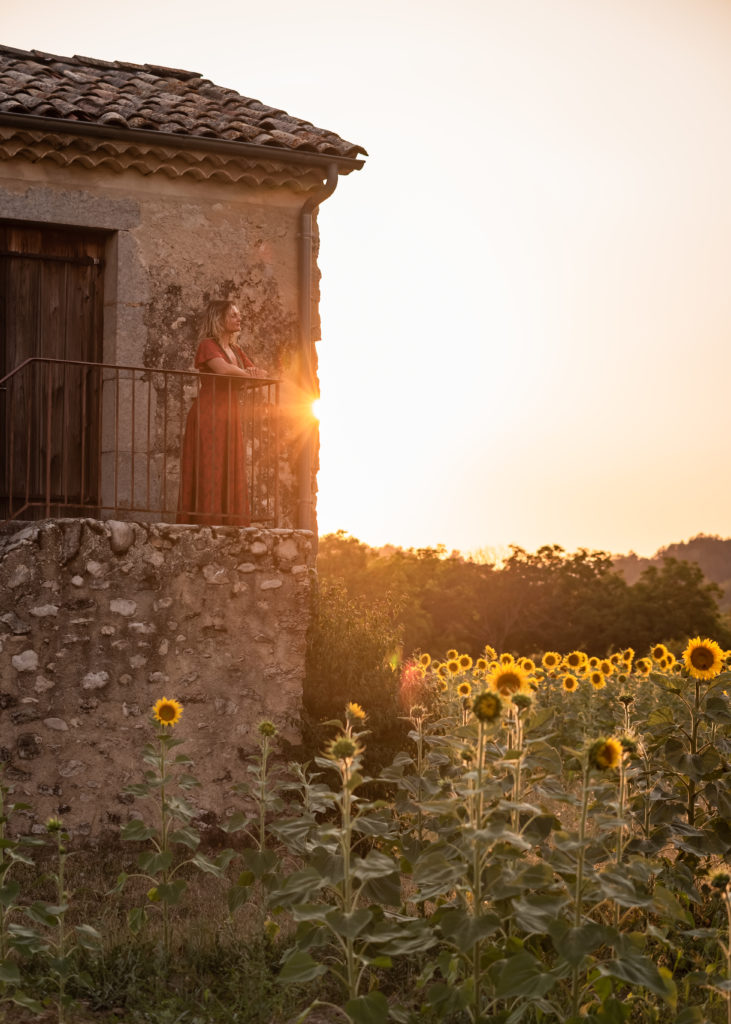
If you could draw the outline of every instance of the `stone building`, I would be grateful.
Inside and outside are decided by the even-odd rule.
[[[149,705],[163,694],[181,699],[192,754],[206,764],[202,804],[220,811],[239,753],[248,747],[260,717],[272,716],[288,738],[296,740],[316,531],[317,430],[309,408],[317,392],[315,341],[319,337],[316,211],[344,175],[362,166],[362,148],[296,117],[216,85],[191,71],[0,48],[0,523],[0,752],[6,775],[42,816],[60,811],[72,826],[91,831],[131,810],[119,799],[147,729]],[[211,297],[236,299],[243,315],[242,347],[270,376],[245,396],[251,528],[174,526],[182,423],[198,384],[191,370],[201,308]]]

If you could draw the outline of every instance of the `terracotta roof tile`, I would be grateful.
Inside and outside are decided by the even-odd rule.
[[[278,148],[346,157],[355,157],[366,152],[361,146],[347,142],[334,133],[317,127],[306,121],[217,85],[195,72],[153,65],[140,65],[118,61],[111,62],[82,56],[63,57],[36,50],[26,51],[0,45],[0,112],[19,113],[105,125],[114,128],[138,129],[252,143]]]

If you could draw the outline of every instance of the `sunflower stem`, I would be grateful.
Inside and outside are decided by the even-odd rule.
[[[161,781],[160,790],[161,832],[161,853],[166,854],[168,850],[169,817],[165,791],[166,773],[166,734],[162,732],[158,734],[159,742],[159,772]],[[167,899],[162,900],[163,947],[166,958],[170,956],[171,942],[169,912]],[[169,870],[166,866],[162,871],[163,883],[166,887],[169,883]]]
[[[586,824],[588,811],[590,767],[588,757],[583,770],[582,786],[581,809],[579,821],[579,837],[574,897],[574,928],[578,929],[581,925],[583,915],[582,899],[585,852]],[[572,1017],[578,1016],[580,991],[580,965],[578,964],[573,968],[572,977]]]
[[[477,832],[482,826],[484,809],[483,788],[483,765],[485,754],[485,722],[478,721],[478,739],[476,755],[477,769],[476,815],[473,821],[473,827]],[[476,921],[480,918],[482,910],[482,849],[475,835],[473,839],[472,891],[473,897],[472,913]],[[476,1023],[480,1020],[481,1006],[481,957],[482,943],[479,938],[474,941],[472,953],[473,983],[473,1018]]]

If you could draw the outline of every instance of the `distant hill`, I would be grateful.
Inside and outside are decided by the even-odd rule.
[[[613,562],[616,569],[620,571],[630,586],[636,582],[644,569],[651,565],[661,566],[663,558],[671,558],[697,564],[708,581],[717,583],[723,589],[723,596],[720,602],[722,610],[731,612],[731,539],[702,533],[686,541],[678,542],[659,549],[652,558],[641,557],[631,552],[627,555],[613,556]]]

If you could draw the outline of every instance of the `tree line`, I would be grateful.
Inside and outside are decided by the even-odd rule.
[[[485,562],[437,547],[424,549],[372,548],[342,531],[320,537],[317,566],[323,589],[339,584],[350,599],[365,608],[378,608],[387,616],[400,638],[405,657],[417,649],[440,656],[451,646],[477,657],[487,642],[499,650],[529,655],[548,650],[566,652],[577,648],[600,657],[630,645],[641,653],[657,641],[680,644],[689,636],[701,635],[715,638],[724,647],[731,647],[731,629],[720,607],[721,587],[706,579],[698,565],[667,555],[646,564],[631,584],[618,569],[610,553],[583,549],[570,554],[558,545],[545,545],[533,554],[515,545],[501,565]]]

